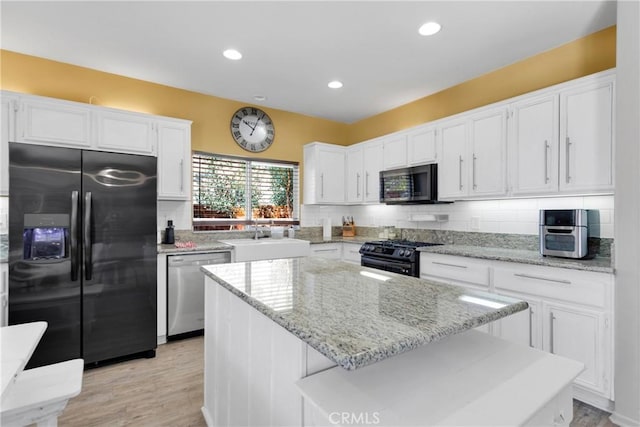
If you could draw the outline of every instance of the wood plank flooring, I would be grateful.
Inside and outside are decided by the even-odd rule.
[[[59,419],[59,427],[114,427],[125,426],[148,427],[195,427],[206,426],[201,410],[203,399],[203,337],[196,337],[158,346],[156,359],[139,359],[108,366],[86,370],[84,374],[82,394],[70,401],[65,411]],[[574,401],[574,418],[571,427],[614,427],[608,419],[609,414],[580,402]]]

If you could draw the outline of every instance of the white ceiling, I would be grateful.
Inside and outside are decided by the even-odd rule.
[[[122,2],[74,1],[16,2],[1,0],[1,49],[33,55],[202,93],[333,120],[350,123],[396,107],[615,24],[616,2],[588,1],[205,1]],[[431,19],[441,23],[443,30],[433,37],[418,36],[417,28]],[[220,53],[229,46],[239,50],[245,55],[241,61],[228,61]],[[344,81],[344,88],[337,90],[327,89],[327,82],[334,79]],[[268,100],[259,103],[252,98],[263,94]]]

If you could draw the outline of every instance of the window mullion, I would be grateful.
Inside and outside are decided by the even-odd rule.
[[[245,207],[246,217],[249,222],[253,221],[252,200],[252,191],[251,193],[252,185],[252,179],[253,179],[251,171],[251,161],[246,161],[245,165],[246,169],[246,181],[245,186],[246,184],[245,191]]]

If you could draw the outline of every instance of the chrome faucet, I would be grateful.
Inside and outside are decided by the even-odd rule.
[[[263,230],[258,228],[258,223],[257,219],[254,219],[254,227],[255,233],[253,238],[254,240],[258,240],[259,238],[263,237]]]

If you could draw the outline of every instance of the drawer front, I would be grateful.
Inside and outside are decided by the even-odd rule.
[[[558,268],[521,265],[512,267],[502,263],[494,268],[494,286],[497,292],[503,289],[546,298],[552,298],[578,304],[583,304],[601,308],[606,307],[609,299],[610,289],[613,285],[611,275],[606,274],[580,271]]]
[[[343,243],[343,248],[342,259],[345,261],[360,264],[361,260],[361,256],[359,250],[362,245],[353,243]]]
[[[489,286],[489,263],[468,258],[446,255],[425,253],[421,253],[420,264],[420,277],[442,278],[476,285],[485,286]]]
[[[342,256],[342,243],[325,243],[323,244],[314,244],[310,245],[310,256],[316,256],[325,258],[336,259],[340,259]]]

